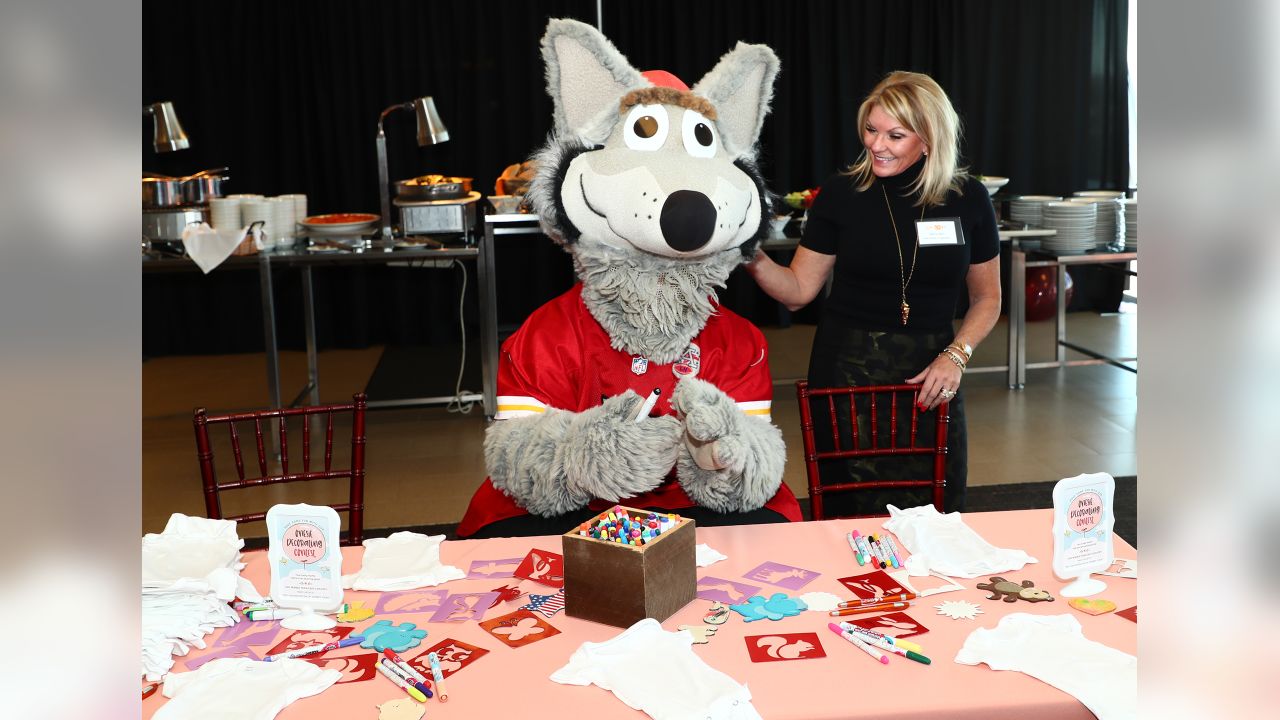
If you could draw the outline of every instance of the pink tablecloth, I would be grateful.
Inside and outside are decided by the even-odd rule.
[[[749,687],[755,706],[764,718],[975,718],[1092,718],[1092,714],[1073,697],[1023,674],[955,664],[953,658],[968,634],[977,627],[993,627],[1006,613],[1019,612],[1048,615],[1068,613],[1080,621],[1086,637],[1136,656],[1137,624],[1112,613],[1092,617],[1068,607],[1065,598],[1039,603],[989,601],[973,580],[958,580],[966,589],[919,599],[908,612],[931,631],[913,638],[934,661],[929,667],[896,657],[883,667],[828,631],[826,613],[807,612],[784,620],[745,623],[735,613],[708,644],[693,647],[709,664]],[[583,641],[604,641],[621,629],[567,617],[560,612],[550,621],[562,634],[519,648],[508,648],[473,623],[428,623],[425,615],[390,615],[394,622],[414,622],[430,631],[424,645],[401,654],[409,658],[443,638],[455,638],[491,651],[447,680],[450,702],[427,701],[427,718],[485,718],[644,717],[601,688],[559,685],[548,679]],[[836,579],[868,571],[858,566],[844,539],[849,529],[880,533],[879,520],[838,520],[821,522],[697,529],[698,538],[729,557],[697,573],[743,582],[742,576],[766,560],[818,571],[823,575],[798,591],[763,586],[762,594],[824,591],[849,597]],[[1041,561],[1005,577],[1031,580],[1056,595],[1066,583],[1055,578],[1051,570],[1050,510],[966,514],[968,524],[996,546],[1023,549]],[[295,702],[278,715],[282,720],[328,718],[377,718],[375,705],[404,695],[381,676],[368,681],[336,685],[321,694]],[[466,571],[474,560],[520,557],[533,547],[560,552],[559,536],[447,542],[442,545],[442,561]],[[807,631],[817,632],[828,657],[787,662],[751,663],[743,636]],[[1103,576],[1109,587],[1102,595],[1123,609],[1136,605],[1136,580]],[[967,600],[979,604],[984,612],[974,620],[953,620],[936,614],[932,606],[944,600]],[[682,624],[699,624],[710,603],[697,599],[662,624],[669,631]],[[269,585],[265,553],[248,553],[245,574],[265,593]],[[445,585],[452,592],[482,592],[515,580],[463,579]],[[344,550],[347,574],[358,568],[362,547]],[[216,650],[218,633],[209,637],[210,649],[177,659],[174,671],[183,671],[186,660]],[[143,702],[143,718],[150,717],[165,700],[159,693]],[[346,599],[376,604],[377,592],[348,592]],[[1117,537],[1116,557],[1136,559],[1136,551]],[[519,603],[497,605],[488,618],[514,610]],[[344,655],[370,652],[356,647],[329,654]],[[524,580],[535,593],[552,592]],[[265,653],[275,642],[255,648]]]

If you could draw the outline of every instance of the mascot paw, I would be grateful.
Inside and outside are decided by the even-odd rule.
[[[693,440],[706,443],[718,440],[736,432],[743,418],[742,413],[731,398],[712,384],[695,378],[685,378],[678,383],[672,401],[672,406],[683,419],[685,430]]]
[[[580,413],[571,424],[564,446],[563,464],[570,483],[578,492],[609,501],[615,501],[651,490],[660,485],[677,461],[682,433],[681,423],[674,417],[645,418],[636,423],[635,417],[643,402],[643,398],[631,390],[608,399],[600,406]]]

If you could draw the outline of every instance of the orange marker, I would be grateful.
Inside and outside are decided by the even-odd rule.
[[[906,601],[914,599],[918,596],[915,593],[907,592],[902,593],[875,599],[862,599],[842,602],[837,606],[841,608],[860,607],[864,607],[872,605],[876,605],[899,601]]]
[[[829,615],[837,617],[857,614],[882,612],[910,607],[910,603],[904,602],[895,602],[893,603],[884,603],[876,605],[842,608],[835,610],[829,612]]]

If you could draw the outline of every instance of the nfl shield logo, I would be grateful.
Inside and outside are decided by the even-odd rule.
[[[634,356],[632,359],[631,371],[636,375],[643,375],[647,372],[648,366],[648,359],[642,356]]]
[[[693,377],[697,375],[700,367],[700,349],[696,344],[691,343],[681,356],[672,366],[673,373],[677,378],[684,377]]]

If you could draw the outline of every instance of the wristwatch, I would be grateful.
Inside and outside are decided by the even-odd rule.
[[[963,350],[964,354],[968,357],[971,357],[973,352],[973,347],[967,343],[958,340],[954,340],[953,344]]]

